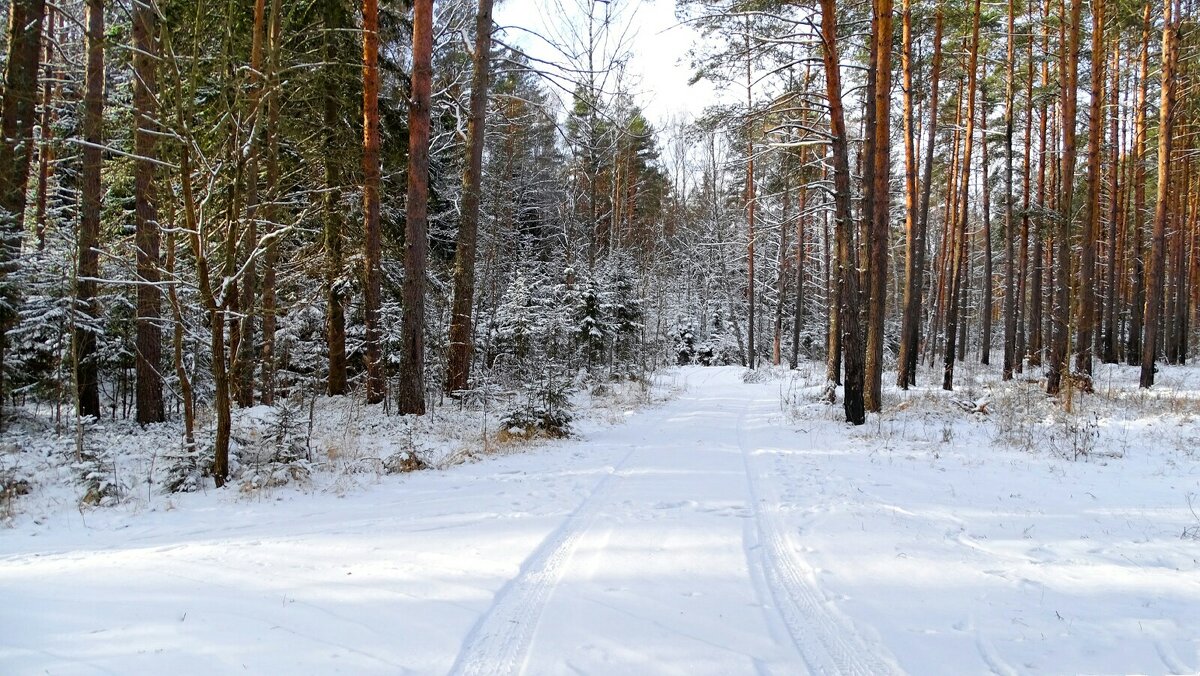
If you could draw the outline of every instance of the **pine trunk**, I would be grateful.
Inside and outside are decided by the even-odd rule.
[[[834,176],[834,196],[836,216],[838,323],[845,372],[844,383],[844,406],[847,422],[857,425],[865,423],[865,412],[863,398],[863,354],[857,309],[858,293],[858,281],[853,240],[854,221],[851,208],[849,163],[847,137],[843,108],[839,58],[837,48],[837,21],[835,0],[821,0],[823,51],[828,101],[830,106],[831,147]]]
[[[99,264],[98,249],[103,192],[101,186],[104,91],[104,36],[105,30],[103,0],[87,0],[85,12],[85,44],[86,64],[84,102],[81,130],[83,136],[80,221],[78,240],[76,282],[76,302],[78,311],[85,321],[92,321],[100,315],[94,301],[98,290]],[[78,411],[81,416],[100,417],[100,410],[96,334],[91,326],[79,326],[76,319],[73,360],[75,365]]]
[[[133,40],[135,153],[138,157],[135,167],[135,235],[137,247],[137,269],[139,284],[137,289],[136,418],[141,425],[165,420],[161,375],[161,332],[159,326],[161,303],[159,280],[160,233],[155,188],[157,120],[157,13],[145,0],[135,0],[133,8]]]
[[[402,353],[400,376],[397,391],[398,413],[423,415],[425,410],[424,362],[425,290],[427,247],[427,216],[432,65],[432,0],[416,0],[414,7],[411,101],[409,116],[409,141],[408,190],[406,206],[405,275],[403,286],[404,312],[402,330]]]
[[[1120,130],[1120,39],[1113,40],[1109,105],[1111,112],[1109,136],[1110,146],[1109,202],[1107,232],[1107,255],[1104,290],[1102,359],[1103,363],[1118,363],[1118,353],[1117,318],[1119,313],[1117,305],[1119,296],[1117,290],[1119,277],[1117,273],[1122,261],[1119,236],[1120,206],[1121,201],[1120,182],[1121,171],[1120,158],[1121,143]]]
[[[480,210],[483,153],[485,134],[486,112],[491,60],[492,0],[479,0],[476,18],[475,52],[473,58],[473,74],[467,135],[467,162],[464,170],[462,208],[456,247],[454,269],[454,291],[449,339],[446,391],[450,393],[468,388],[473,349],[473,312],[476,247]]]
[[[1071,0],[1070,19],[1063,23],[1068,33],[1060,65],[1062,153],[1061,157],[1058,223],[1056,238],[1056,254],[1053,317],[1053,331],[1048,365],[1047,394],[1057,395],[1061,389],[1064,373],[1068,366],[1070,334],[1071,230],[1073,210],[1076,157],[1076,125],[1078,64],[1082,0]]]
[[[267,73],[269,92],[266,104],[267,119],[265,143],[266,147],[266,181],[265,188],[266,202],[262,207],[264,223],[276,224],[280,170],[279,163],[279,62],[282,46],[281,42],[282,0],[272,0],[269,34],[269,49]],[[279,252],[279,240],[272,234],[266,248],[261,286],[262,305],[261,390],[261,402],[266,405],[275,405],[275,343],[277,305],[276,294],[276,274]]]
[[[37,76],[45,0],[13,0],[9,10],[8,56],[4,72],[3,107],[0,117],[0,409],[5,398],[4,384],[6,333],[16,318],[18,295],[6,279],[15,271],[16,261],[20,253],[30,157],[26,149],[32,140],[37,94]]]
[[[981,289],[983,303],[980,340],[981,346],[980,364],[986,365],[990,364],[993,312],[993,292],[994,288],[990,198],[989,161],[987,138],[987,110],[986,69],[981,84],[981,94],[983,105],[980,116],[980,147],[982,162],[982,201],[984,264],[983,281]],[[963,340],[960,344],[960,350],[964,350],[967,342]]]
[[[1154,384],[1164,289],[1164,273],[1169,213],[1171,156],[1173,148],[1173,129],[1176,92],[1176,67],[1179,53],[1178,24],[1172,13],[1178,15],[1177,0],[1164,0],[1164,22],[1162,44],[1161,98],[1160,109],[1157,196],[1151,248],[1151,258],[1147,281],[1141,364],[1140,386],[1147,389]]]
[[[906,269],[905,313],[904,328],[908,330],[907,338],[901,342],[901,351],[907,349],[907,356],[901,360],[900,369],[907,371],[905,379],[910,387],[916,384],[916,373],[920,355],[922,310],[924,287],[925,264],[928,234],[928,221],[931,197],[933,164],[936,144],[942,55],[941,48],[944,21],[940,3],[936,11],[928,106],[929,118],[925,133],[928,137],[921,181],[921,192],[914,247],[913,264],[914,272],[910,278]]]
[[[882,405],[882,380],[885,328],[890,208],[890,121],[891,71],[893,39],[893,0],[874,0],[875,29],[876,79],[874,90],[874,122],[872,150],[871,201],[869,243],[869,302],[867,308],[867,337],[865,361],[865,405],[868,411],[879,412]]]
[[[1127,364],[1140,365],[1142,361],[1142,339],[1146,303],[1145,282],[1145,250],[1144,241],[1146,202],[1145,188],[1146,182],[1146,161],[1149,72],[1149,48],[1151,25],[1151,8],[1148,1],[1143,8],[1143,28],[1138,80],[1139,84],[1135,115],[1134,166],[1134,205],[1130,228],[1133,232],[1133,288],[1131,294],[1131,316],[1128,330],[1126,354]]]
[[[342,177],[337,161],[339,117],[339,104],[336,94],[335,79],[338,60],[334,39],[344,27],[343,15],[337,3],[326,1],[323,8],[323,47],[325,63],[323,73],[326,83],[323,93],[322,115],[324,192],[322,196],[323,245],[324,252],[323,271],[326,306],[325,329],[327,348],[328,371],[326,389],[328,396],[346,395],[347,375],[345,316],[342,278],[344,261],[342,232],[344,225],[340,206]]]
[[[964,145],[960,182],[957,219],[954,225],[957,241],[950,274],[950,289],[946,317],[946,351],[944,357],[944,373],[942,386],[944,390],[952,390],[958,336],[959,306],[966,261],[968,203],[975,117],[976,89],[980,28],[981,0],[975,0],[972,25],[972,35],[968,58],[966,94],[967,106],[965,114]]]
[[[52,6],[45,15],[42,41],[44,58],[41,110],[40,117],[41,141],[38,147],[38,178],[35,208],[35,222],[38,251],[44,251],[46,243],[48,193],[52,164],[52,116],[56,77],[53,65],[54,61],[55,33],[56,17],[60,17],[62,12],[56,12]]]
[[[369,404],[380,403],[385,395],[385,381],[381,356],[380,298],[381,292],[381,256],[380,191],[381,169],[380,163],[379,72],[379,37],[378,0],[363,0],[363,109],[364,131],[363,162],[364,236],[364,307],[366,378],[366,399]]]
[[[750,31],[747,24],[746,37],[746,86],[747,108],[746,115],[747,169],[745,191],[745,205],[747,216],[747,249],[748,269],[747,292],[748,301],[747,366],[752,370],[756,368],[757,359],[756,344],[756,318],[755,249],[756,238],[755,227],[756,206],[755,167],[752,121],[753,109]]]
[[[1093,334],[1096,321],[1097,281],[1096,269],[1097,251],[1100,234],[1101,165],[1102,161],[1101,147],[1105,74],[1104,40],[1105,6],[1104,0],[1092,0],[1092,15],[1093,21],[1091,71],[1091,99],[1089,107],[1087,194],[1084,209],[1082,242],[1080,261],[1078,309],[1075,345],[1075,371],[1088,375],[1092,374]]]
[[[1014,196],[1013,151],[1016,53],[1015,36],[1015,23],[1016,7],[1015,0],[1009,0],[1007,33],[1004,126],[1005,197],[1004,236],[1005,255],[1003,316],[1004,322],[1004,341],[1002,371],[1002,380],[1011,380],[1015,369],[1018,299],[1018,286],[1016,278],[1016,238],[1014,214]]]

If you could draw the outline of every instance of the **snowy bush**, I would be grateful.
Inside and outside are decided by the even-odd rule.
[[[696,351],[695,330],[692,322],[680,323],[675,332],[676,336],[675,347],[676,364],[681,366],[693,364],[696,360]]]
[[[534,406],[526,406],[508,410],[501,419],[501,437],[529,439],[539,435],[554,438],[570,436],[572,417],[571,413],[563,409],[555,410]]]
[[[83,489],[83,494],[80,500],[82,504],[97,506],[110,506],[118,502],[123,492],[117,474],[115,461],[108,447],[102,448],[84,448],[78,461],[73,465]]]
[[[429,463],[417,451],[407,449],[402,451],[395,453],[383,459],[383,466],[386,473],[391,474],[405,473],[424,470],[429,467]]]
[[[2,467],[0,471],[0,519],[6,520],[12,517],[15,511],[14,504],[18,497],[28,494],[31,489],[30,480],[21,473],[19,469],[14,467]]]
[[[304,403],[299,399],[284,399],[274,406],[258,406],[241,412],[236,425],[243,464],[240,475],[244,490],[275,487],[309,480],[312,470],[309,456]]]
[[[569,436],[573,419],[571,395],[580,386],[581,378],[586,378],[586,371],[582,371],[574,380],[556,368],[548,367],[540,370],[535,381],[526,391],[522,401],[507,410],[501,418],[501,433],[505,436],[515,438],[531,438],[535,436],[546,436],[554,438]]]
[[[185,446],[168,452],[163,456],[168,466],[161,481],[162,492],[169,493],[193,492],[202,488],[205,464],[201,459],[201,455],[194,446]]]

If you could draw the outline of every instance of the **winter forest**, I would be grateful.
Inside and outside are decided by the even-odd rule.
[[[1193,0],[301,0],[8,0],[0,15],[0,597],[0,673],[43,673],[896,674],[1197,673],[1200,655],[1200,193],[1200,9]]]

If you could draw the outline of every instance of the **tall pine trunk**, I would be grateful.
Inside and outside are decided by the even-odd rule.
[[[981,83],[981,95],[984,104],[980,116],[980,137],[982,165],[982,204],[984,259],[983,283],[981,288],[983,303],[980,340],[981,344],[980,362],[984,365],[990,364],[990,355],[992,332],[993,294],[994,285],[990,193],[987,117],[986,69]],[[960,350],[965,350],[966,340],[960,342]]]
[[[1110,140],[1109,208],[1106,240],[1107,244],[1107,256],[1104,287],[1102,361],[1106,363],[1118,363],[1118,282],[1122,278],[1117,275],[1123,259],[1120,245],[1119,230],[1121,200],[1120,183],[1121,170],[1120,155],[1121,151],[1120,120],[1120,39],[1113,40],[1109,102],[1111,112],[1109,136]]]
[[[1149,388],[1154,384],[1158,343],[1164,292],[1164,274],[1169,213],[1171,156],[1173,148],[1173,132],[1176,92],[1176,69],[1179,53],[1179,11],[1178,0],[1164,0],[1164,16],[1162,46],[1161,97],[1160,109],[1157,194],[1150,265],[1147,281],[1140,381],[1141,388]]]
[[[1134,165],[1134,207],[1129,227],[1133,234],[1132,252],[1133,266],[1133,288],[1131,292],[1131,309],[1126,348],[1126,356],[1128,365],[1140,365],[1142,360],[1142,339],[1146,301],[1145,290],[1145,276],[1144,241],[1146,198],[1146,160],[1149,72],[1149,48],[1151,25],[1151,6],[1147,1],[1143,8],[1142,39],[1138,73],[1138,91],[1135,114],[1134,148],[1132,161]]]
[[[869,240],[869,302],[867,308],[867,334],[865,364],[865,405],[868,411],[879,412],[882,404],[882,380],[885,327],[890,209],[890,134],[891,60],[893,44],[893,0],[874,0],[875,27],[876,79],[874,91],[874,121],[872,155],[868,160],[873,164]]]
[[[1092,0],[1092,15],[1093,21],[1091,71],[1091,99],[1089,107],[1089,119],[1087,193],[1084,209],[1082,243],[1081,247],[1075,354],[1075,370],[1084,374],[1092,374],[1093,334],[1096,321],[1097,281],[1096,268],[1098,243],[1100,238],[1100,214],[1103,114],[1105,71],[1104,39],[1105,5],[1104,0]]]
[[[381,169],[380,163],[379,72],[379,37],[378,0],[363,0],[363,111],[364,129],[363,162],[364,236],[364,307],[366,378],[366,399],[369,404],[379,403],[385,395],[385,382],[381,357],[380,297],[381,293],[381,256],[380,191]]]
[[[62,12],[56,12],[52,6],[45,15],[42,41],[44,55],[42,93],[42,110],[40,115],[41,141],[38,147],[38,177],[35,207],[35,222],[38,251],[44,251],[46,243],[47,213],[49,190],[49,182],[52,166],[52,141],[53,133],[51,123],[53,115],[53,106],[57,78],[54,68],[54,57],[56,17],[61,17]]]
[[[432,66],[432,0],[416,0],[414,7],[411,101],[409,116],[409,139],[408,190],[406,207],[405,275],[403,287],[404,312],[401,338],[403,351],[397,395],[398,413],[421,415],[425,413],[424,361],[425,287],[427,248],[427,216]]]
[[[80,221],[78,240],[76,282],[76,308],[86,322],[93,322],[100,315],[94,301],[98,290],[99,261],[98,252],[102,197],[101,173],[102,165],[104,88],[104,34],[105,30],[103,0],[87,0],[85,12],[85,45],[86,63],[84,104],[81,127],[83,137]],[[79,415],[98,417],[100,413],[98,367],[96,360],[97,339],[92,326],[80,326],[77,319],[74,340],[74,360]]]
[[[791,199],[790,174],[790,154],[782,160],[783,188],[782,203],[782,214],[776,260],[776,281],[775,285],[776,299],[774,317],[774,332],[772,350],[772,364],[779,367],[782,360],[783,326],[784,309],[787,292],[787,269],[789,260],[787,255]]]
[[[1004,333],[1002,375],[1002,380],[1011,380],[1015,369],[1018,299],[1018,286],[1016,278],[1016,237],[1014,216],[1013,159],[1016,49],[1015,40],[1015,25],[1016,5],[1015,0],[1009,0],[1006,51],[1004,131],[1005,193],[1004,238],[1005,254],[1003,318],[1004,322]]]
[[[5,64],[2,113],[0,117],[0,410],[6,395],[4,384],[6,333],[15,319],[18,303],[16,290],[9,286],[8,278],[15,270],[17,258],[20,253],[30,159],[27,149],[32,140],[37,94],[37,75],[45,4],[44,0],[13,0],[9,10],[8,58]]]
[[[946,348],[944,359],[943,389],[952,390],[958,336],[959,308],[966,262],[968,202],[975,118],[976,90],[980,28],[981,0],[975,0],[972,25],[972,34],[968,58],[966,93],[967,97],[966,120],[964,132],[964,146],[959,189],[958,212],[954,228],[957,240],[950,273],[950,291],[946,307]]]
[[[136,364],[137,385],[136,394],[136,420],[144,424],[164,421],[164,411],[161,375],[161,331],[159,326],[161,299],[158,286],[159,279],[160,232],[155,189],[157,118],[157,13],[147,0],[134,0],[133,15],[133,40],[135,152],[138,158],[135,165],[135,236],[137,247],[137,268],[139,284],[137,289]]]
[[[266,149],[266,181],[265,188],[266,202],[262,207],[264,223],[276,224],[280,172],[279,161],[279,60],[281,53],[282,0],[272,0],[269,33],[267,77],[269,90],[266,105],[267,119],[265,145]],[[275,402],[275,343],[277,303],[276,294],[276,279],[279,250],[279,239],[272,233],[266,248],[261,285],[262,307],[261,384],[261,403],[272,406]]]
[[[1034,130],[1033,124],[1035,71],[1033,26],[1034,22],[1033,2],[1028,2],[1027,18],[1031,28],[1027,34],[1024,145],[1022,168],[1022,206],[1017,283],[1016,338],[1012,368],[1018,373],[1023,372],[1026,353],[1027,332],[1025,319],[1028,311],[1028,300],[1031,224],[1030,209],[1032,197],[1032,153]]]
[[[339,103],[335,86],[338,58],[335,39],[344,26],[344,14],[338,0],[324,0],[323,5],[323,21],[322,34],[324,58],[323,72],[322,113],[323,118],[322,133],[324,190],[322,196],[323,246],[323,288],[326,304],[325,328],[328,368],[326,391],[329,396],[346,395],[347,377],[345,317],[342,277],[344,261],[342,232],[344,225],[340,205],[342,176],[337,159],[339,119]]]
[[[857,305],[859,297],[857,268],[853,239],[854,220],[851,209],[850,176],[846,125],[844,119],[839,59],[837,48],[837,21],[835,0],[821,0],[823,51],[828,102],[830,107],[831,147],[834,181],[837,251],[837,297],[839,340],[841,344],[845,374],[844,381],[844,406],[847,422],[857,425],[865,423],[863,392],[864,377],[863,362],[864,357]]]
[[[755,246],[756,241],[755,224],[756,209],[755,166],[753,132],[753,115],[752,66],[749,19],[747,15],[745,39],[746,59],[745,67],[746,83],[746,122],[747,168],[745,191],[745,205],[747,216],[747,247],[748,271],[747,290],[748,304],[747,367],[755,370],[757,362],[756,341],[756,319]]]
[[[475,48],[473,58],[473,73],[467,136],[467,161],[464,169],[462,207],[456,245],[454,268],[454,290],[449,338],[446,391],[451,392],[468,389],[473,349],[473,325],[472,321],[476,249],[480,210],[483,154],[490,66],[492,19],[492,0],[479,0],[476,18]]]
[[[1052,311],[1053,327],[1048,366],[1047,393],[1056,396],[1060,391],[1064,373],[1068,366],[1070,334],[1071,230],[1073,210],[1076,157],[1076,126],[1078,63],[1082,0],[1071,0],[1070,17],[1064,24],[1068,36],[1063,46],[1064,52],[1060,60],[1061,114],[1062,151],[1059,174],[1059,209],[1055,241],[1055,269],[1054,302]]]

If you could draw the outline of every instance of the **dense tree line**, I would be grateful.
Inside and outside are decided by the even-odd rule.
[[[748,189],[743,202],[748,213],[787,208],[796,189],[809,206],[767,237],[778,248],[794,247],[796,266],[825,289],[826,356],[830,381],[844,383],[847,421],[863,422],[863,410],[879,410],[883,364],[895,364],[898,387],[914,386],[921,360],[942,365],[942,387],[955,387],[955,365],[969,358],[989,364],[994,343],[1001,346],[1003,378],[1040,368],[1048,394],[1090,387],[1094,361],[1140,365],[1144,388],[1154,383],[1155,363],[1186,363],[1200,309],[1200,233],[1195,164],[1194,105],[1179,93],[1194,90],[1196,8],[1185,2],[1144,3],[1031,0],[998,5],[876,0],[867,3],[689,0],[680,3],[682,18],[702,28],[719,48],[696,51],[699,74],[732,84],[735,78],[723,69],[735,61],[745,64],[746,106],[722,111],[723,119],[751,136],[744,157],[763,176],[786,173],[793,188],[777,191]],[[780,308],[789,292],[803,299],[804,275],[790,289],[782,271],[772,289],[754,282],[752,261],[748,286]],[[823,244],[816,265],[805,265],[805,241]],[[792,322],[800,327],[803,311],[799,302]]]
[[[898,387],[915,385],[921,363],[938,364],[947,390],[962,360],[991,361],[993,344],[1001,345],[1003,378],[1043,368],[1049,394],[1089,386],[1094,360],[1142,365],[1142,385],[1152,386],[1156,362],[1185,363],[1200,313],[1200,169],[1195,170],[1195,12],[1191,3],[1066,0],[956,5],[921,1],[680,0],[679,16],[706,36],[693,55],[696,74],[725,88],[729,103],[657,130],[641,111],[624,73],[626,4],[575,1],[563,15],[558,64],[525,54],[495,27],[491,0],[216,2],[210,0],[15,0],[7,10],[0,154],[0,393],[5,407],[47,402],[69,420],[131,415],[144,425],[179,418],[188,452],[210,454],[218,484],[227,476],[232,411],[295,396],[353,396],[405,415],[500,384],[547,403],[584,378],[639,377],[664,362],[774,364],[821,360],[852,424],[881,409],[885,370],[895,366]]]
[[[657,161],[657,135],[612,73],[622,54],[598,49],[617,19],[602,8],[579,2],[580,20],[590,22],[594,61],[588,72],[542,65],[495,39],[490,1],[387,3],[320,0],[311,3],[102,0],[53,4],[21,0],[10,9],[4,56],[3,292],[5,405],[50,402],[61,420],[132,416],[146,424],[181,418],[187,448],[210,457],[218,485],[227,473],[233,409],[318,393],[361,396],[401,413],[422,413],[446,393],[457,397],[488,382],[527,392],[530,399],[562,397],[545,389],[571,387],[581,367],[601,377],[636,377],[650,367],[647,354],[665,354],[666,326],[648,327],[643,306],[662,233],[666,178]]]

